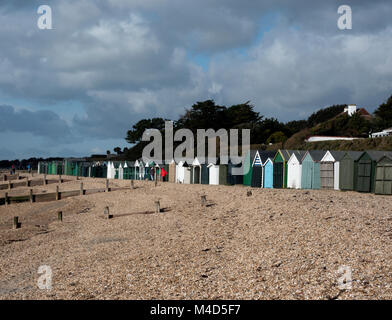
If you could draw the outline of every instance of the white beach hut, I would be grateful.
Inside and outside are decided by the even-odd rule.
[[[306,152],[304,151],[297,151],[293,152],[289,159],[287,163],[287,188],[301,189],[302,165],[302,159]]]
[[[180,161],[176,166],[176,183],[183,183],[184,178],[184,174],[183,161]]]
[[[136,171],[135,175],[137,180],[144,180],[145,172],[145,167],[143,161],[140,159],[139,159],[135,161],[135,169]]]
[[[115,175],[115,170],[114,163],[109,161],[108,163],[107,170],[107,178],[110,179],[114,179]]]
[[[190,184],[191,182],[191,169],[189,165],[188,165],[186,161],[180,161],[177,166],[176,171],[176,181],[177,183]]]
[[[321,189],[332,189],[339,190],[339,175],[340,161],[346,153],[343,151],[327,151],[323,158],[321,159],[320,164],[320,169]]]
[[[118,173],[118,179],[124,180],[123,179],[123,167],[121,163],[119,164]]]
[[[212,185],[219,185],[219,164],[218,164],[211,163],[207,166],[209,170],[209,184]]]

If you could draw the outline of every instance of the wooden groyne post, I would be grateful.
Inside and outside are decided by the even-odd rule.
[[[106,219],[110,219],[114,217],[113,216],[111,213],[110,215],[109,208],[107,205],[104,209],[104,216]]]
[[[30,189],[29,191],[29,195],[30,203],[33,203],[34,202],[33,189]]]
[[[204,207],[208,204],[207,203],[206,195],[202,195],[201,198],[201,206]]]
[[[14,216],[13,221],[13,229],[17,229],[21,227],[21,223],[19,223],[18,216]]]
[[[160,205],[160,201],[158,200],[159,201],[155,201],[155,211],[156,213],[160,213],[161,212]]]

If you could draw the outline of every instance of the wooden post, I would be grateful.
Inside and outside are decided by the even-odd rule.
[[[104,209],[104,215],[106,219],[110,219],[113,218],[113,214],[112,216],[109,212],[109,208],[107,205]]]
[[[106,190],[104,191],[109,192],[110,191],[109,186],[109,179],[106,179]]]
[[[63,215],[62,211],[58,211],[57,214],[57,220],[61,222],[63,221]]]
[[[7,193],[6,191],[5,196],[5,205],[7,206],[9,203],[8,191]]]
[[[46,185],[47,180],[46,179],[46,174],[44,174],[43,181],[43,185]]]
[[[134,189],[134,181],[132,180],[130,180],[131,189]]]
[[[11,185],[11,181],[8,181],[8,190],[10,190],[12,186]]]
[[[59,200],[60,198],[59,191],[59,187],[57,184],[56,189],[56,200]]]
[[[14,216],[13,221],[13,229],[17,229],[21,227],[21,223],[19,223],[18,218],[18,216]]]
[[[155,187],[157,187],[157,179],[155,179],[154,182]]]
[[[62,182],[62,178],[60,174],[59,176],[59,182],[61,185]]]
[[[33,203],[34,202],[33,193],[33,189],[30,189],[29,192],[30,203]]]
[[[202,195],[201,198],[201,206],[204,207],[206,206],[207,202],[206,195]]]
[[[161,212],[160,207],[160,201],[158,200],[159,201],[155,201],[155,205],[156,209],[155,211],[156,213],[160,213]]]
[[[80,185],[80,195],[84,195],[83,184],[83,182],[81,182]]]

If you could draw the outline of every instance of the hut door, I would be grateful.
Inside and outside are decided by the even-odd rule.
[[[254,166],[252,172],[252,180],[251,185],[252,187],[256,187],[260,188],[261,186],[262,168],[261,166]]]
[[[358,163],[358,173],[357,186],[357,190],[361,192],[370,192],[371,182],[371,160],[363,160]]]
[[[376,175],[376,182],[375,193],[378,194],[384,194],[391,195],[392,193],[392,165],[388,164],[381,164],[377,166]]]
[[[275,162],[273,168],[273,187],[276,188],[282,188],[283,186],[283,163],[281,162]]]
[[[326,189],[333,189],[334,185],[334,166],[333,162],[323,162],[325,163],[321,163],[320,168],[321,188]]]
[[[345,190],[353,190],[354,186],[353,182],[354,166],[353,162],[349,159],[344,159],[340,161],[340,167],[339,171],[340,177],[339,181],[340,185],[340,189]]]
[[[198,184],[200,183],[200,166],[195,166],[194,169],[193,179],[193,183]]]
[[[208,165],[203,164],[201,167],[201,183],[204,184],[209,184],[209,170],[207,166]]]

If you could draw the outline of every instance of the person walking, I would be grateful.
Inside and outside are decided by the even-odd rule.
[[[153,166],[150,170],[150,176],[152,181],[156,180],[155,179],[155,170]]]
[[[163,169],[162,167],[160,174],[161,178],[162,176],[162,181],[165,181],[165,177],[167,176],[167,172],[164,167]]]

